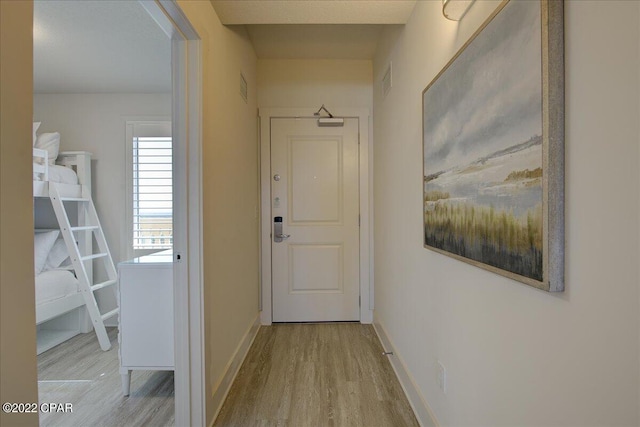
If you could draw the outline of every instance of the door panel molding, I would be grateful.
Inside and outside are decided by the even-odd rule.
[[[288,169],[287,174],[289,178],[288,183],[288,224],[293,225],[303,224],[307,225],[320,224],[326,225],[330,224],[343,225],[343,220],[342,216],[343,210],[342,204],[343,196],[342,190],[343,182],[342,160],[343,138],[336,136],[311,136],[307,137],[297,135],[288,139]],[[300,176],[298,176],[299,166],[297,160],[309,160],[309,154],[319,154],[312,151],[305,153],[296,153],[301,151],[305,142],[316,144],[320,141],[325,144],[334,143],[336,157],[328,160],[334,160],[324,166],[335,167],[335,204],[328,209],[323,204],[314,203],[313,191],[304,192],[296,191]],[[309,217],[322,210],[329,211],[334,215],[328,215],[323,218]],[[297,208],[298,202],[294,205],[293,201],[300,201],[298,210]],[[307,172],[307,167],[300,172]]]
[[[374,294],[373,281],[373,242],[372,211],[373,199],[372,148],[370,111],[366,108],[333,108],[332,112],[336,117],[357,118],[359,123],[359,203],[360,219],[359,240],[360,262],[359,266],[360,286],[360,323],[373,323]],[[261,292],[260,296],[261,310],[261,324],[270,325],[272,320],[271,222],[271,182],[272,178],[271,163],[271,144],[270,135],[272,118],[314,118],[315,108],[259,108],[260,126],[260,174],[261,196],[260,228],[261,244],[260,252],[261,264]]]
[[[343,259],[344,245],[340,243],[333,244],[323,243],[321,244],[290,244],[288,248],[289,264],[289,294],[316,294],[321,293],[325,294],[329,293],[344,294],[344,270]],[[328,255],[333,255],[331,258],[335,257],[337,277],[304,277],[306,283],[315,284],[318,286],[308,286],[304,288],[297,288],[295,284],[300,283],[299,276],[304,274],[304,272],[296,272],[296,265],[295,258],[297,252],[298,258],[304,258],[306,254],[303,252],[310,252],[311,250],[320,251],[327,253],[331,250],[333,254],[329,253]],[[332,287],[321,287],[321,283],[336,284]]]

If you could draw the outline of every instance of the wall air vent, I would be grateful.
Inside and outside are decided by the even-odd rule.
[[[386,96],[391,89],[392,85],[392,63],[390,62],[385,72],[384,76],[382,80],[382,86],[383,98],[386,97]]]
[[[248,91],[247,82],[243,74],[241,72],[240,75],[240,93],[246,104],[248,101]]]

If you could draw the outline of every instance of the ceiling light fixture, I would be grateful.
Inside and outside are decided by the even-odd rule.
[[[442,10],[443,14],[447,19],[455,21],[460,21],[464,16],[467,12],[471,5],[475,0],[442,0]]]

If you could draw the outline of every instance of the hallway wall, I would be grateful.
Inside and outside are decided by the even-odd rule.
[[[595,425],[639,425],[639,349],[640,170],[639,141],[640,94],[639,3],[623,1],[593,2],[565,1],[566,106],[566,292],[549,294],[422,248],[422,143],[421,92],[500,2],[476,1],[460,24],[442,18],[441,2],[419,2],[405,30],[386,30],[374,61],[375,233],[376,322],[385,329],[420,392],[440,425],[513,425],[528,426]],[[393,88],[384,100],[380,94],[380,82],[389,60],[393,62]],[[444,395],[436,384],[438,359],[447,368],[447,391]]]
[[[368,60],[303,60],[259,59],[257,79],[258,89],[258,107],[310,107],[319,108],[323,103],[330,110],[337,107],[372,108],[373,104],[372,83],[372,62]]]
[[[204,301],[205,324],[206,424],[210,425],[215,412],[214,395],[222,385],[223,377],[238,347],[258,315],[258,178],[256,83],[256,56],[244,28],[225,28],[220,22],[210,2],[179,0],[178,3],[201,38],[203,91],[202,96],[202,138],[203,148],[202,157]],[[240,96],[240,72],[245,76],[248,86],[248,104]]]

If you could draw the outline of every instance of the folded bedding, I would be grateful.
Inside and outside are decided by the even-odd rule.
[[[48,160],[50,165],[54,165],[59,153],[60,141],[60,132],[53,132],[51,133],[43,133],[36,136],[36,141],[34,147],[40,149],[48,151]],[[34,126],[35,129],[35,123]]]
[[[53,231],[40,232],[36,232],[34,236],[34,271],[35,275],[41,274],[47,262],[50,253],[60,235],[59,230],[51,230]]]
[[[79,282],[71,271],[57,269],[43,272],[35,277],[36,297],[36,305],[41,304],[59,299],[74,293],[79,292]]]
[[[49,165],[49,182],[55,182],[59,183],[77,185],[78,183],[78,178],[74,170],[70,168],[64,166],[56,165]],[[33,179],[39,181],[43,180],[41,174],[35,173],[33,175]]]
[[[36,275],[48,270],[59,269],[64,269],[68,270],[73,269],[71,263],[69,256],[63,237],[58,229],[49,231],[36,231],[34,235],[34,271]]]
[[[47,151],[48,156],[49,174],[49,182],[54,182],[68,184],[78,184],[78,179],[76,173],[70,168],[54,164],[59,154],[60,140],[60,132],[43,133],[37,136],[37,131],[40,126],[41,122],[33,122],[33,147]],[[33,172],[33,180],[42,181],[43,177],[41,173]],[[34,162],[34,171],[36,165],[42,166],[42,163]]]
[[[78,184],[78,179],[76,173],[70,168],[63,166],[58,165],[54,165],[49,167],[49,182],[56,182],[68,184]]]

